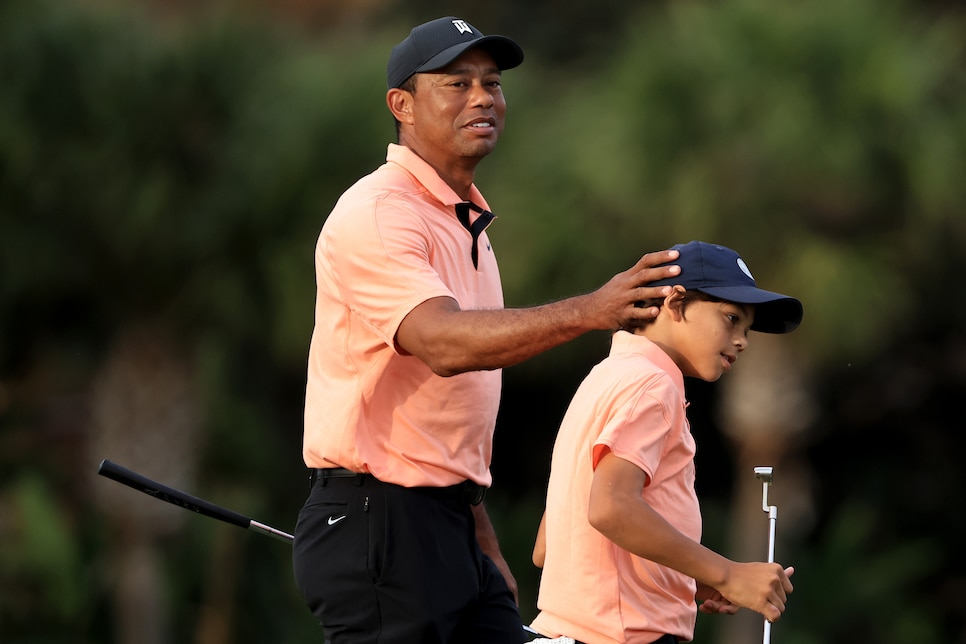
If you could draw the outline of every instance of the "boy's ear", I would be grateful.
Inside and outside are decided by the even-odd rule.
[[[684,319],[683,302],[683,296],[686,290],[682,285],[675,285],[671,293],[666,297],[662,308],[668,312],[672,320],[676,321],[680,321]]]

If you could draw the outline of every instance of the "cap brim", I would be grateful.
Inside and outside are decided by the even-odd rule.
[[[466,42],[462,42],[448,48],[437,54],[416,69],[413,73],[427,72],[441,69],[449,64],[467,50],[476,47],[482,47],[488,51],[501,71],[514,68],[522,63],[524,56],[522,48],[513,40],[504,36],[490,35]]]
[[[696,289],[723,300],[743,304],[755,304],[755,315],[751,330],[767,333],[780,334],[788,333],[796,329],[800,325],[803,315],[803,306],[799,300],[782,294],[767,291],[750,286],[730,286],[726,287],[713,287]]]

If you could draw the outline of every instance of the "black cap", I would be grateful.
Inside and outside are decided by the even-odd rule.
[[[412,29],[408,37],[393,48],[387,66],[387,81],[389,89],[399,87],[411,76],[416,73],[436,70],[446,66],[468,49],[475,46],[484,46],[493,58],[500,70],[512,69],[522,63],[524,56],[522,49],[517,43],[508,37],[497,35],[486,36],[464,20],[450,16],[427,22]]]
[[[803,308],[800,301],[789,296],[760,289],[746,264],[736,252],[726,247],[699,241],[692,241],[686,244],[678,244],[671,248],[680,252],[679,258],[666,264],[679,266],[681,270],[679,275],[652,282],[648,286],[680,285],[690,290],[696,290],[719,299],[740,304],[755,304],[755,314],[751,330],[778,334],[791,332],[798,327],[803,316]]]

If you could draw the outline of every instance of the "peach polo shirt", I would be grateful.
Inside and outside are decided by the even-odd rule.
[[[501,392],[501,370],[470,372],[446,378],[435,375],[424,362],[403,352],[393,341],[402,319],[420,303],[439,296],[454,298],[463,309],[503,308],[503,294],[497,263],[485,231],[480,234],[478,270],[471,261],[471,234],[456,218],[455,205],[463,201],[438,175],[433,168],[406,147],[389,144],[386,163],[344,192],[321,229],[315,253],[317,286],[315,321],[309,352],[302,455],[307,468],[340,467],[371,473],[382,481],[405,486],[449,486],[468,479],[489,486],[493,435]],[[475,186],[471,187],[471,201],[485,209],[490,209]]]
[[[565,635],[590,644],[626,642],[648,644],[666,633],[688,641],[692,639],[697,610],[695,599],[696,585],[693,579],[621,549],[592,527],[587,518],[594,468],[608,451],[638,466],[648,477],[641,496],[680,532],[699,542],[701,535],[701,514],[694,488],[695,445],[685,413],[686,401],[682,373],[666,353],[645,337],[621,331],[614,334],[609,356],[593,368],[578,389],[562,421],[553,450],[546,509],[546,555],[538,597],[539,612],[532,625],[541,633],[554,637]]]

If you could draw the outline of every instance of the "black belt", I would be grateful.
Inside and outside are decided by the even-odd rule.
[[[671,635],[665,635],[651,643],[654,644],[677,644],[678,642],[677,638]],[[539,640],[539,638],[547,637],[534,632],[533,634],[537,635]],[[580,641],[575,639],[574,644],[584,644]],[[526,633],[529,637],[530,632]]]
[[[344,479],[352,479],[360,485],[365,478],[366,474],[352,471],[345,468],[322,468],[320,469],[310,469],[309,474],[310,484],[314,485],[316,482],[320,482],[324,487],[326,480],[335,478]]]
[[[419,487],[407,488],[412,490],[465,504],[478,505],[483,501],[487,488],[468,480],[461,483],[447,487]],[[322,468],[310,470],[310,486],[314,486],[317,482],[324,487],[329,480],[336,479],[346,482],[350,481],[357,486],[361,486],[367,477],[379,481],[370,474],[356,472],[343,468]]]

